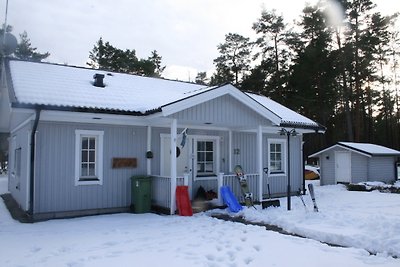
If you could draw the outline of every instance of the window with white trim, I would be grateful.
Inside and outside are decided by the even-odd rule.
[[[214,154],[215,156],[214,149],[214,141],[197,141],[197,175],[201,176],[214,175],[215,173],[215,165]]]
[[[75,141],[76,152],[75,153],[75,185],[83,185],[98,184],[102,184],[103,176],[103,137],[104,133],[103,131],[81,130],[76,130],[75,133],[76,136]]]
[[[218,146],[219,142],[219,137],[213,136],[199,136],[195,138],[194,149],[196,157],[195,168],[195,174],[197,178],[215,176],[219,171],[219,165],[217,159],[219,156],[219,150]]]
[[[268,142],[268,165],[269,171],[271,175],[276,174],[284,174],[286,170],[286,155],[285,151],[286,147],[286,143],[284,140],[278,139],[269,139]]]

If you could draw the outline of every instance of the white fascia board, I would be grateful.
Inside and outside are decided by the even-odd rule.
[[[125,115],[104,114],[100,113],[71,112],[67,111],[58,111],[42,110],[40,120],[43,121],[71,122],[89,123],[98,124],[126,125],[130,125],[132,126],[136,125],[141,126],[147,126],[148,122],[146,117]]]
[[[203,92],[199,94],[177,102],[162,107],[162,112],[163,116],[168,116],[186,109],[224,95],[230,95],[251,109],[265,118],[271,121],[273,124],[278,125],[281,123],[281,118],[242,92],[231,84],[227,84],[220,87]]]

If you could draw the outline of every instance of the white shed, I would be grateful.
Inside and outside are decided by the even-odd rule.
[[[379,181],[388,183],[397,179],[397,170],[396,166],[400,153],[399,151],[375,144],[365,143],[339,142],[337,144],[315,153],[309,156],[309,158],[319,158],[321,176],[321,185],[324,185],[340,183],[357,183],[367,181]]]

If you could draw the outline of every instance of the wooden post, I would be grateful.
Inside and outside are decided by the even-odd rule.
[[[218,193],[217,191],[218,201],[219,205],[221,206],[223,205],[223,201],[220,190],[223,185],[223,180],[224,172],[223,174],[222,172],[218,174]]]
[[[263,195],[263,152],[262,131],[262,126],[260,125],[258,126],[257,135],[257,170],[259,175],[258,186],[258,200],[262,203]]]
[[[150,152],[152,148],[151,145],[151,138],[152,130],[151,126],[147,126],[147,153],[149,150]],[[152,160],[151,158],[147,158],[147,175],[151,176],[151,160]]]
[[[176,170],[177,164],[176,156],[177,138],[177,119],[173,119],[171,123],[170,133],[171,137],[170,148],[171,153],[170,168],[171,191],[170,193],[171,195],[170,212],[171,215],[175,214],[176,208],[176,195],[177,173],[177,168]]]

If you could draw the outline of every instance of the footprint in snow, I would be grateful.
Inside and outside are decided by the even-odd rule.
[[[255,259],[248,257],[244,259],[245,264],[248,265]]]
[[[262,248],[258,245],[254,245],[253,248],[257,251],[259,252],[261,249]]]
[[[206,257],[209,261],[214,261],[215,260],[215,256],[210,254],[207,254]]]
[[[42,249],[39,247],[34,247],[29,250],[33,253],[34,253],[38,252]]]

